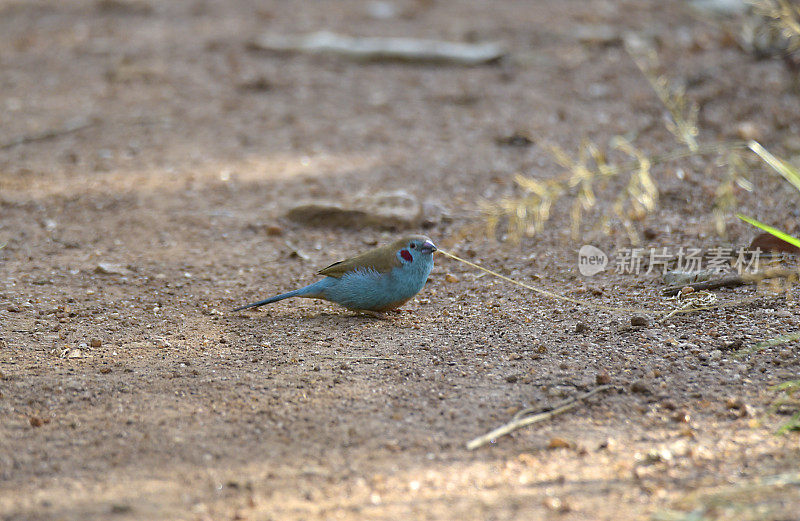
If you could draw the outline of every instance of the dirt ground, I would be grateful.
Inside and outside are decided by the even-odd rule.
[[[631,245],[620,228],[608,236],[590,231],[578,243],[569,236],[569,207],[557,205],[544,232],[517,245],[459,231],[480,220],[479,201],[514,194],[513,173],[548,179],[562,172],[545,150],[548,141],[575,152],[585,136],[604,144],[621,133],[655,155],[677,148],[662,124],[663,107],[616,37],[633,30],[654,43],[666,74],[686,80],[687,96],[700,104],[701,139],[710,142],[749,135],[785,158],[800,153],[797,137],[800,108],[795,74],[779,60],[757,60],[737,47],[725,23],[689,11],[684,2],[397,0],[384,20],[385,6],[356,1],[0,1],[0,245],[0,355],[0,518],[8,520],[170,519],[211,520],[419,519],[460,520],[799,519],[798,434],[773,435],[786,416],[767,413],[777,395],[769,386],[798,376],[797,342],[736,359],[731,350],[798,329],[797,290],[761,296],[749,303],[632,326],[630,313],[597,310],[536,295],[441,256],[424,291],[387,321],[354,314],[326,303],[297,299],[238,314],[228,309],[314,281],[315,270],[406,232],[425,232],[442,247],[529,284],[600,304],[664,310],[660,278],[651,275],[577,274],[576,251],[586,241],[609,251]],[[255,52],[248,43],[265,32],[295,34],[324,29],[355,35],[390,35],[462,41],[502,40],[511,53],[502,63],[475,67],[398,63],[361,63],[335,57]],[[654,169],[662,194],[659,210],[639,224],[650,247],[747,245],[755,232],[729,215],[727,239],[715,235],[710,205],[721,175],[706,156]],[[398,230],[323,228],[288,221],[286,211],[309,199],[347,200],[357,194],[401,189],[438,210],[425,226]],[[515,432],[473,452],[465,442],[509,420],[520,408],[549,406],[607,380],[616,387],[571,412]],[[740,211],[797,232],[797,194],[776,176],[755,175],[755,193],[741,193]],[[722,303],[755,296],[753,287],[717,290]],[[533,138],[529,146],[505,146],[501,140],[517,131]]]

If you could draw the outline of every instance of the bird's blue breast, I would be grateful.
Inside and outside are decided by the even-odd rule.
[[[327,277],[318,283],[323,283],[320,293],[321,297],[351,309],[360,310],[381,310],[393,307],[402,303],[411,298],[423,288],[433,266],[432,258],[430,259],[417,259],[412,263],[397,267],[386,273],[380,273],[372,269],[359,269],[345,274],[340,278]]]

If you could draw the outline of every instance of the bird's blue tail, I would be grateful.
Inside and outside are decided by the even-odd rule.
[[[289,298],[296,297],[319,298],[323,298],[321,291],[322,292],[329,284],[330,282],[327,277],[313,284],[285,293],[274,296],[261,301],[256,302],[239,307],[232,310],[233,312],[258,307],[269,304]]]

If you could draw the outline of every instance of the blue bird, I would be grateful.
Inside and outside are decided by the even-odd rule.
[[[232,310],[237,311],[261,306],[292,297],[300,297],[321,299],[336,303],[350,310],[380,312],[396,309],[409,300],[423,288],[433,267],[433,254],[437,249],[433,242],[426,236],[412,235],[345,260],[332,264],[319,272],[324,278],[307,286],[257,302],[242,306]]]

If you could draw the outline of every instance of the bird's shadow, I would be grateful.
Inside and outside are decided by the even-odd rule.
[[[310,310],[302,309],[298,315],[281,311],[273,310],[266,310],[263,314],[263,318],[269,318],[276,321],[280,321],[285,319],[292,320],[301,318],[309,324],[322,323],[329,325],[348,325],[352,326],[354,322],[361,323],[381,323],[398,324],[398,321],[402,318],[403,310],[394,310],[387,312],[357,311],[344,310],[329,311],[325,310],[317,312]],[[247,317],[253,319],[258,318],[257,316]]]

